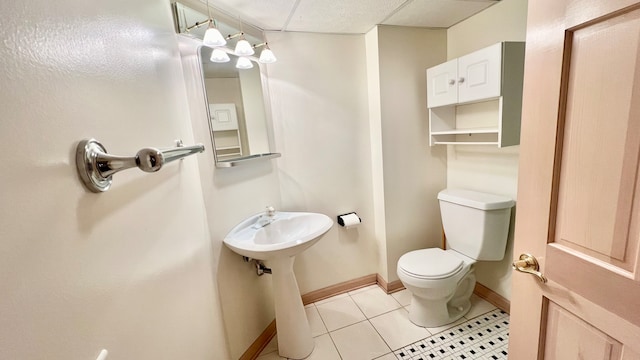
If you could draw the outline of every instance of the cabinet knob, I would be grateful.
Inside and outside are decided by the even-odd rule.
[[[465,79],[464,77],[459,77],[458,81],[460,84],[464,83]]]
[[[455,80],[454,79],[450,79],[448,82],[449,85],[454,85],[455,84]]]

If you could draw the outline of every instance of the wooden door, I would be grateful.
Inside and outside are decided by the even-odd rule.
[[[427,79],[427,99],[429,108],[453,104],[457,103],[458,99],[457,72],[457,61],[455,59],[431,68],[427,69],[426,73]]]
[[[501,94],[501,76],[503,43],[498,43],[458,58],[458,102],[463,103],[500,96]]]
[[[518,200],[514,257],[527,252],[536,257],[548,282],[543,283],[531,275],[515,272],[512,279],[511,323],[509,359],[640,359],[640,267],[639,263],[640,211],[639,161],[640,140],[640,3],[636,0],[530,0],[527,34]]]

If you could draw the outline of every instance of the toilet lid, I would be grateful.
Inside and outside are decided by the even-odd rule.
[[[399,267],[407,273],[415,277],[427,279],[439,279],[448,277],[456,273],[461,270],[464,264],[463,260],[456,256],[439,248],[429,248],[410,252],[403,255],[398,262]]]

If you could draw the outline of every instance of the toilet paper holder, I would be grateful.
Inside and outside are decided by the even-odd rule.
[[[351,212],[343,214],[337,215],[337,221],[339,225],[347,228],[358,225],[362,222],[362,219],[358,216],[356,212]]]

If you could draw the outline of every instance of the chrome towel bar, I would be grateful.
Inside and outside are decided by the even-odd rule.
[[[146,172],[155,172],[161,169],[165,164],[185,157],[193,154],[203,152],[205,148],[202,144],[184,147],[181,140],[176,140],[176,148],[161,150],[154,148],[144,148],[137,152],[135,156],[129,157],[110,155],[101,143],[94,139],[88,139],[79,142],[76,149],[76,164],[80,178],[88,190],[97,193],[107,191],[111,186],[113,174],[130,168],[137,167]]]

